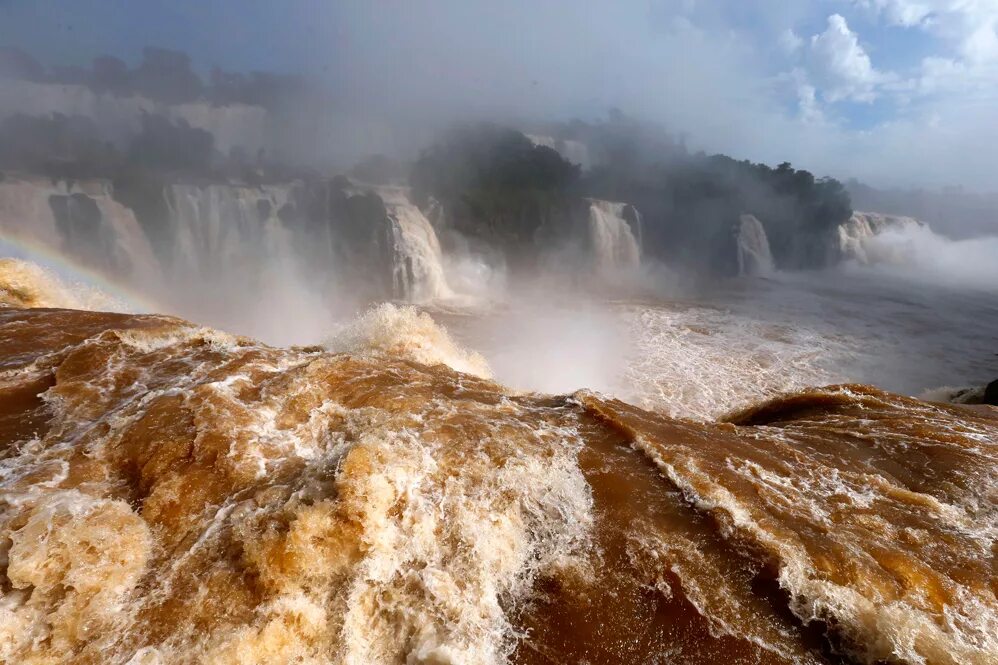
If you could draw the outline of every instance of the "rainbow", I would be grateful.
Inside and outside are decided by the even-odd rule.
[[[15,258],[30,261],[50,270],[69,284],[82,284],[98,290],[120,302],[132,313],[166,313],[168,309],[148,296],[139,292],[132,287],[114,280],[93,268],[85,266],[48,245],[21,235],[0,231],[0,258]]]

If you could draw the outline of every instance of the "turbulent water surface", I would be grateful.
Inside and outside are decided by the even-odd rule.
[[[886,273],[858,267],[852,270],[789,274],[716,283],[675,298],[602,301],[526,297],[518,302],[467,312],[439,309],[433,311],[465,344],[483,353],[501,382],[512,387],[558,393],[587,387],[671,415],[709,421],[759,400],[811,386],[845,382],[864,383],[915,397],[945,386],[960,388],[984,385],[998,376],[998,296],[993,291],[933,283],[914,282]]]
[[[979,386],[997,377],[998,304],[984,264],[951,282],[858,260],[833,271],[788,275],[756,260],[751,277],[677,289],[670,297],[615,298],[551,283],[459,300],[444,276],[448,267],[430,223],[405,197],[385,204],[399,292],[422,307],[383,304],[348,322],[333,319],[324,291],[259,277],[268,289],[246,287],[232,319],[278,342],[291,330],[317,345],[280,348],[165,316],[100,313],[128,305],[24,260],[0,259],[0,663],[638,663],[997,663],[998,410],[914,400],[939,386]],[[639,215],[620,204],[592,201],[589,217],[595,272],[642,279]],[[267,206],[250,205],[224,191],[176,188],[174,204],[196,232],[215,229],[219,209],[235,204],[249,233],[274,239],[269,258],[292,255],[274,215],[282,192]],[[916,235],[893,243],[890,256],[918,262],[924,228],[912,227]],[[756,221],[740,241],[753,260],[766,256],[764,228]],[[215,235],[206,244],[238,258],[239,236]],[[869,260],[885,235],[862,239]]]
[[[629,662],[776,663],[873,662],[994,663],[998,652],[995,560],[998,417],[991,409],[934,405],[855,385],[813,389],[763,403],[716,423],[677,420],[587,392],[558,397],[515,393],[491,381],[483,358],[460,348],[424,314],[383,305],[322,347],[278,349],[169,318],[47,309],[0,309],[1,542],[0,658],[3,662],[150,663],[180,662],[519,663]]]

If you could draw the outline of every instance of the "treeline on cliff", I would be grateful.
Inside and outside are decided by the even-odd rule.
[[[818,178],[787,163],[772,167],[722,155],[690,154],[681,142],[616,113],[603,123],[587,124],[578,121],[554,128],[562,138],[580,140],[591,148],[596,166],[585,174],[551,148],[536,145],[520,132],[490,124],[460,127],[446,134],[438,143],[424,151],[413,167],[410,180],[422,200],[431,196],[442,202],[450,223],[464,234],[486,238],[502,247],[523,247],[558,231],[577,217],[584,196],[632,203],[643,215],[645,254],[686,268],[726,272],[733,269],[736,224],[741,213],[752,213],[764,223],[778,267],[791,269],[822,266],[830,260],[831,233],[852,214],[849,196],[842,184],[832,178]]]
[[[580,169],[565,160],[554,149],[534,145],[522,132],[492,124],[458,127],[445,135],[440,141],[423,151],[412,167],[410,180],[417,202],[424,205],[431,196],[444,204],[447,226],[469,237],[481,239],[493,247],[503,250],[515,264],[520,253],[560,234],[571,223],[574,205],[579,193]]]
[[[147,46],[142,52],[142,60],[134,67],[129,67],[122,59],[109,55],[98,56],[86,67],[76,65],[45,67],[28,53],[16,48],[0,48],[0,79],[9,78],[35,82],[86,86],[95,92],[125,96],[139,96],[167,104],[179,104],[200,101],[221,105],[241,103],[269,108],[310,91],[304,79],[293,75],[256,71],[246,73],[226,71],[218,67],[212,68],[206,81],[192,69],[190,57],[181,51]]]
[[[82,179],[91,178],[115,179],[137,173],[154,174],[165,179],[177,178],[222,181],[235,179],[250,184],[281,181],[311,176],[312,168],[277,159],[260,149],[253,155],[238,145],[225,154],[217,149],[214,135],[205,129],[194,127],[182,119],[173,120],[155,113],[145,113],[140,117],[138,130],[121,143],[106,140],[91,118],[78,115],[66,115],[58,112],[47,115],[14,114],[0,120],[0,169],[29,172],[56,178]]]
[[[221,153],[212,134],[181,119],[171,119],[155,111],[143,112],[136,132],[111,140],[91,117],[54,112],[44,115],[13,114],[0,120],[0,168],[33,172],[56,178],[116,178],[139,171],[169,177],[179,175],[188,178],[224,180],[237,179],[249,183],[287,179],[306,174],[302,165],[279,161],[261,149],[251,153],[239,145]],[[95,58],[89,66],[43,66],[31,55],[18,49],[0,47],[0,86],[4,79],[89,87],[94,93],[124,97],[137,96],[170,106],[197,102],[220,106],[243,103],[271,110],[283,106],[296,107],[317,94],[317,89],[298,76],[270,72],[230,72],[214,66],[205,81],[193,70],[190,57],[183,52],[153,47],[143,48],[141,61],[131,68],[121,59],[106,54]]]

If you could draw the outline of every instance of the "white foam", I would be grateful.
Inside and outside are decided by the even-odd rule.
[[[324,343],[329,350],[368,356],[383,356],[404,358],[428,365],[443,364],[457,371],[475,375],[482,378],[491,378],[491,371],[486,361],[480,354],[460,348],[451,338],[445,329],[437,325],[427,313],[419,311],[411,306],[401,306],[385,303],[371,309],[339,331]]]
[[[849,221],[839,227],[840,248],[844,257],[859,265],[889,271],[919,281],[993,290],[998,281],[998,237],[990,236],[961,240],[951,240],[934,232],[927,224],[913,218],[866,213],[855,213]]]
[[[654,461],[666,477],[679,488],[687,499],[703,511],[722,511],[729,516],[731,528],[722,531],[728,539],[737,531],[747,534],[779,558],[779,584],[791,594],[791,610],[805,623],[833,619],[838,629],[848,637],[854,656],[867,663],[895,660],[913,663],[991,663],[989,656],[998,648],[994,628],[998,623],[998,612],[981,606],[981,613],[967,612],[973,603],[961,602],[959,609],[951,607],[948,625],[940,625],[930,614],[919,607],[923,601],[917,597],[886,601],[878,597],[877,589],[839,584],[819,574],[814,561],[803,544],[774,528],[770,513],[749,502],[743,501],[692,459],[664,455],[657,444],[638,436],[633,444]],[[789,489],[788,481],[770,475],[767,487]],[[799,507],[801,494],[808,495],[808,485],[803,492],[790,491],[792,506]],[[944,505],[941,516],[947,522],[955,509]],[[840,494],[841,487],[835,482],[828,488],[829,496]],[[881,487],[874,495],[883,499],[886,495]],[[820,519],[823,511],[819,509],[813,516]]]
[[[659,307],[625,306],[623,313],[636,344],[626,363],[627,379],[622,397],[637,404],[675,416],[712,420],[733,409],[788,391],[835,382],[841,378],[826,364],[832,358],[846,355],[850,352],[844,341],[807,328],[755,320],[716,309],[696,307]]]
[[[71,283],[64,281],[54,273],[32,262],[9,258],[0,258],[0,305],[18,307],[46,307],[65,308],[98,311],[128,311],[127,307],[116,299],[89,285]]]

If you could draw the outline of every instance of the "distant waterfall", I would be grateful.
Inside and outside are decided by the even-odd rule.
[[[746,276],[771,274],[775,268],[767,235],[762,224],[754,215],[744,214],[740,216],[736,242],[738,267],[739,275]]]
[[[123,278],[132,283],[148,285],[160,281],[162,273],[151,246],[133,212],[114,199],[110,183],[102,180],[53,180],[46,178],[13,176],[7,175],[0,183],[0,226],[5,234],[46,247],[52,251],[93,268],[109,277]]]
[[[419,208],[409,200],[407,190],[401,187],[382,186],[375,189],[384,201],[390,223],[393,254],[392,279],[395,296],[410,302],[425,302],[453,295],[446,279],[440,242],[432,225]]]
[[[625,210],[629,204],[591,199],[589,210],[589,228],[590,242],[597,270],[602,273],[611,273],[640,267],[640,245],[632,226],[625,217]],[[635,219],[634,224],[640,236],[640,219],[635,210],[633,215]]]
[[[877,236],[889,231],[902,232],[925,227],[924,223],[911,217],[897,216],[866,212],[854,212],[848,221],[838,226],[839,250],[842,258],[855,261],[861,264],[868,264],[880,262],[904,262],[892,257],[879,256],[884,251],[874,240]]]
[[[886,215],[878,213],[857,212],[838,228],[840,256],[856,265],[870,266],[934,284],[945,282],[962,288],[969,287],[993,290],[998,281],[998,236],[986,236],[968,239],[954,240],[936,233],[926,223],[910,217]]]
[[[165,194],[170,213],[172,231],[175,239],[173,266],[175,271],[193,272],[205,276],[233,271],[240,272],[256,270],[266,260],[270,265],[292,255],[290,237],[277,214],[288,202],[291,191],[290,186],[265,186],[260,188],[232,185],[204,185],[175,184],[167,187]]]

